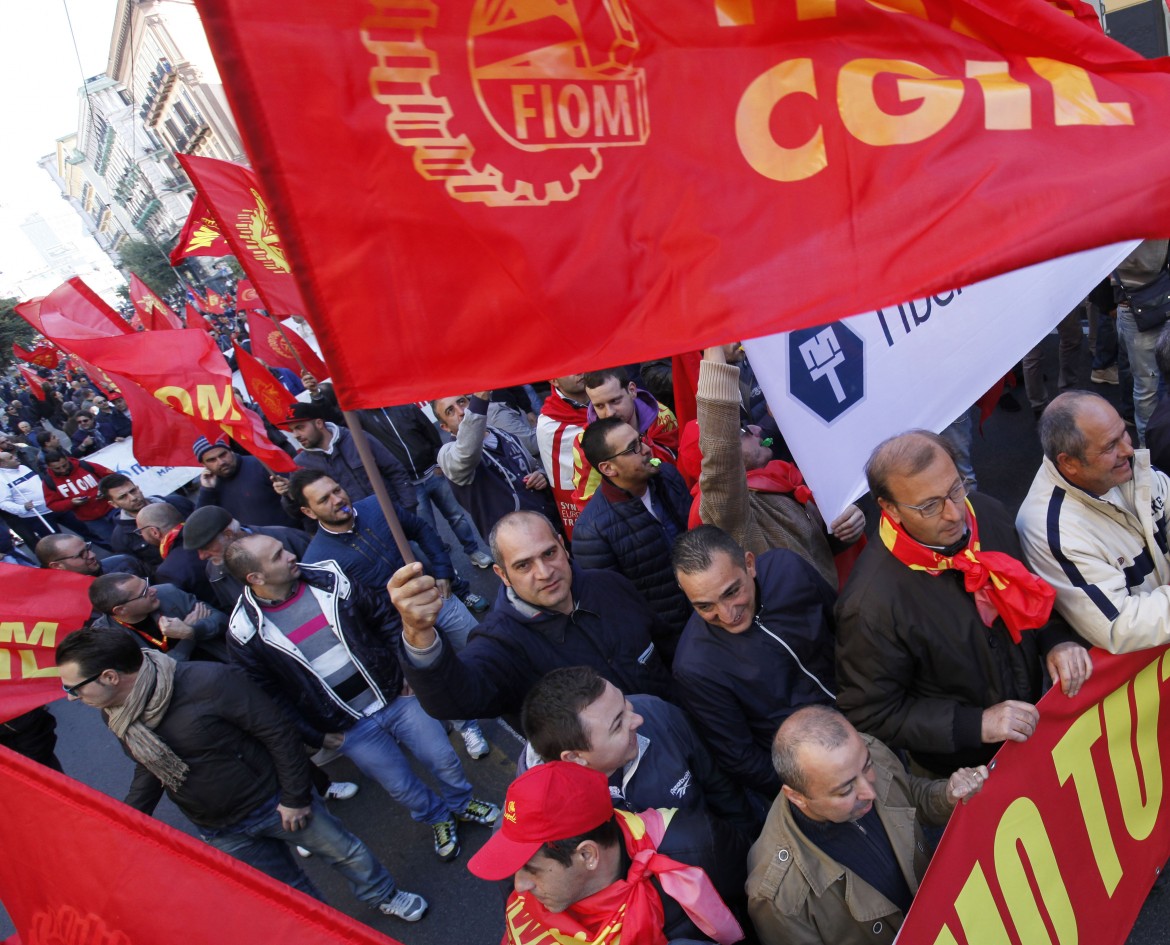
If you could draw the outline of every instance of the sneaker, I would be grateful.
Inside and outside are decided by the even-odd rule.
[[[491,747],[477,722],[468,720],[461,731],[462,737],[468,754],[472,759],[477,760],[490,754]]]
[[[434,838],[434,849],[437,856],[444,862],[451,861],[459,855],[461,849],[457,834],[456,824],[452,819],[431,824]]]
[[[476,568],[486,569],[492,567],[494,560],[490,555],[482,551],[476,551],[469,556],[470,561]]]
[[[352,782],[332,782],[325,793],[325,800],[347,800],[355,796],[359,789],[359,785]]]
[[[474,614],[481,614],[487,611],[489,607],[489,603],[487,599],[477,594],[469,592],[461,598],[466,607]]]
[[[313,852],[306,848],[298,845],[296,847],[296,851],[299,857],[307,859],[313,856]]]
[[[1105,368],[1093,370],[1090,375],[1090,382],[1099,384],[1119,385],[1118,367],[1116,363]]]
[[[420,895],[399,890],[390,899],[380,903],[377,907],[378,911],[384,915],[393,916],[408,922],[417,922],[424,916],[428,908],[428,902]]]
[[[454,814],[458,820],[488,826],[495,824],[500,815],[499,807],[489,802],[472,798],[463,810]]]

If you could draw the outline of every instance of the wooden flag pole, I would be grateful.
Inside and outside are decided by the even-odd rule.
[[[384,484],[381,472],[375,462],[366,438],[367,434],[361,426],[356,412],[347,410],[342,412],[358,452],[359,456],[393,536],[397,547],[405,563],[410,564],[417,560],[404,533]]]

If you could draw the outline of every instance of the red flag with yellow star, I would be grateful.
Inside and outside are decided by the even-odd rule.
[[[170,255],[171,265],[177,265],[181,260],[190,256],[207,256],[220,257],[232,254],[232,250],[224,239],[219,226],[201,195],[197,193],[179,239]]]

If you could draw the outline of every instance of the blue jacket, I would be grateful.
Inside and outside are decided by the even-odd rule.
[[[319,747],[324,733],[345,732],[362,717],[340,700],[313,670],[296,647],[264,621],[261,609],[249,587],[240,598],[229,619],[228,648],[230,661],[238,665],[278,703],[290,713],[308,744]],[[333,629],[363,673],[368,685],[389,704],[402,691],[402,673],[395,656],[396,640],[400,638],[401,622],[386,593],[373,594],[349,580],[332,561],[315,565],[301,565],[301,580],[309,586]]]
[[[754,624],[736,635],[710,625],[695,613],[685,627],[672,665],[679,699],[697,723],[717,762],[738,782],[772,799],[781,787],[771,763],[771,742],[780,724],[794,710],[808,704],[832,704],[835,700],[833,618],[836,594],[815,569],[795,552],[776,548],[756,558],[757,609]]]
[[[295,461],[300,468],[322,470],[343,487],[354,502],[373,494],[373,489],[348,428],[330,424],[333,434],[330,453],[317,449],[302,450],[296,454]],[[381,473],[392,501],[412,511],[418,506],[418,494],[402,466],[379,441],[366,434],[373,458]],[[291,500],[286,498],[286,508],[291,507]],[[299,509],[293,509],[296,518],[300,515]]]
[[[649,482],[651,501],[659,517],[652,515],[641,500],[605,480],[590,499],[574,527],[572,545],[574,561],[582,568],[616,570],[630,580],[671,631],[666,638],[656,640],[668,665],[672,661],[678,638],[693,611],[675,579],[669,556],[676,536],[686,531],[692,498],[681,476],[671,465],[663,464]]]
[[[613,571],[582,571],[573,567],[572,587],[576,610],[570,615],[539,610],[512,596],[508,587],[501,587],[494,605],[459,655],[443,638],[436,662],[424,668],[415,664],[399,636],[400,658],[407,678],[427,713],[436,718],[491,718],[506,713],[517,713],[529,689],[550,669],[588,664],[625,693],[647,693],[670,698],[670,679],[651,641],[660,631],[657,618],[631,583]]]
[[[119,411],[112,409],[108,411],[99,411],[95,415],[95,425],[105,438],[108,443],[113,443],[117,438],[129,438],[132,432],[131,421]]]
[[[333,533],[319,526],[302,559],[306,563],[334,560],[350,578],[368,588],[384,595],[390,576],[405,564],[375,495],[353,503],[355,518],[354,529],[346,533]],[[428,572],[437,579],[453,580],[454,569],[447,551],[435,530],[411,512],[395,505],[395,510],[407,538],[418,543],[432,565]]]
[[[283,509],[279,495],[273,489],[269,472],[257,458],[250,456],[237,456],[238,464],[235,475],[230,478],[218,477],[214,488],[209,488],[201,486],[195,498],[195,508],[211,505],[223,506],[238,522],[264,526],[291,526],[295,522]]]

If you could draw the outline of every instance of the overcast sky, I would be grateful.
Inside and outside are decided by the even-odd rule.
[[[36,163],[39,157],[54,151],[56,138],[77,130],[78,92],[85,78],[105,71],[116,4],[115,0],[0,0],[0,197],[0,271],[10,274],[41,266],[40,258],[17,228],[30,213],[39,212],[66,235],[81,239],[81,223],[49,177]],[[77,50],[69,26],[71,18]]]

